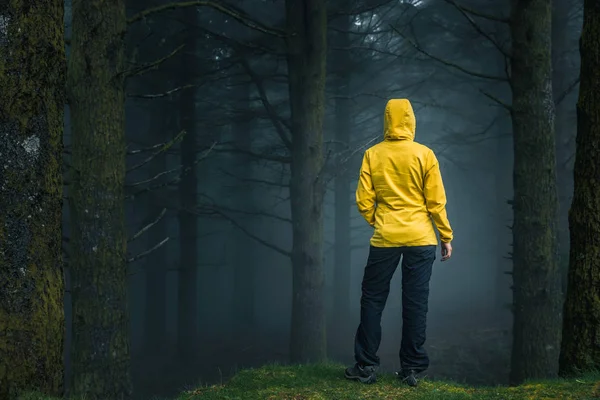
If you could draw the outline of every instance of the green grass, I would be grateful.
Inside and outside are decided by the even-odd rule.
[[[299,400],[386,400],[390,399],[415,400],[456,400],[463,399],[498,400],[529,399],[533,400],[556,399],[600,399],[600,374],[590,374],[576,379],[526,383],[518,387],[497,387],[477,388],[440,381],[422,380],[416,389],[401,384],[393,375],[383,375],[378,377],[378,382],[372,385],[367,385],[345,380],[343,376],[343,367],[339,365],[326,364],[307,366],[278,366],[274,365],[241,371],[226,384],[204,387],[182,393],[177,400]]]
[[[335,364],[322,364],[303,366],[285,366],[271,365],[256,369],[248,369],[240,372],[225,384],[201,387],[183,392],[176,400],[367,400],[460,400],[464,399],[485,400],[531,400],[568,399],[587,400],[600,399],[600,373],[584,375],[578,378],[553,380],[542,382],[530,382],[517,387],[473,387],[442,381],[422,380],[418,388],[411,388],[402,384],[393,376],[389,374],[379,375],[377,383],[370,385],[345,380],[343,376],[343,366]],[[31,394],[20,400],[53,400],[43,396]]]

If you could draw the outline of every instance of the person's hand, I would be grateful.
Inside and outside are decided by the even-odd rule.
[[[441,260],[442,262],[447,260],[451,258],[452,252],[452,246],[450,242],[446,243],[441,242],[441,252],[442,256]]]

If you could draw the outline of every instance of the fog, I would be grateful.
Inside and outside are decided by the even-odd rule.
[[[169,396],[189,384],[223,382],[241,368],[288,362],[292,292],[291,246],[292,242],[288,155],[279,134],[286,130],[290,104],[282,39],[270,36],[209,8],[188,8],[155,14],[130,27],[127,38],[129,64],[146,67],[128,80],[126,108],[129,168],[144,164],[128,173],[127,222],[131,236],[150,224],[149,229],[127,245],[130,258],[148,252],[129,264],[129,301],[132,368],[136,397]],[[354,196],[363,151],[383,139],[383,111],[390,98],[410,98],[417,117],[416,141],[433,149],[439,160],[448,200],[447,211],[454,233],[452,260],[441,264],[439,247],[430,287],[427,348],[432,362],[427,375],[478,384],[500,384],[508,381],[512,316],[511,311],[512,137],[510,115],[503,104],[510,103],[510,88],[505,80],[507,59],[501,50],[510,44],[506,25],[479,18],[476,25],[448,1],[381,1],[331,2],[324,133],[327,189],[324,206],[324,250],[328,356],[334,362],[353,363],[353,337],[359,321],[361,281],[372,231],[356,210]],[[565,0],[565,12],[557,11],[557,36],[555,68],[555,91],[561,100],[557,107],[557,140],[561,218],[560,224],[561,254],[568,254],[566,212],[569,202],[575,127],[575,89],[571,84],[578,71],[577,43],[580,13]],[[388,372],[399,368],[398,352],[401,338],[401,273],[397,270],[383,317],[382,368]],[[235,4],[264,25],[281,27],[284,23],[283,1],[247,0]],[[463,1],[490,14],[507,14],[509,5],[494,0]],[[348,296],[338,290],[336,247],[347,259]],[[196,297],[179,297],[181,268],[190,269]],[[128,1],[128,16],[151,6],[145,0]],[[336,215],[348,215],[346,229],[336,229]],[[70,301],[67,276],[67,350],[69,346]],[[172,141],[185,128],[186,134],[167,149],[155,145]],[[68,113],[64,144],[70,144]],[[65,206],[65,227],[68,232],[69,216]],[[349,241],[337,237],[347,229]],[[194,325],[191,336],[180,332]],[[190,194],[196,204],[184,204]],[[181,316],[196,316],[182,324]],[[194,254],[185,253],[191,242]]]

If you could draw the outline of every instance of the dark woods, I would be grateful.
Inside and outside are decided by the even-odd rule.
[[[433,148],[439,156],[448,194],[448,210],[456,235],[453,263],[433,266],[427,345],[432,359],[431,376],[488,385],[517,384],[531,378],[549,378],[600,367],[600,306],[597,293],[600,277],[600,186],[597,180],[600,136],[600,8],[594,0],[477,1],[389,0],[322,1],[310,0],[164,1],[0,0],[0,400],[16,399],[23,390],[106,400],[175,395],[186,383],[223,381],[240,369],[275,362],[351,361],[362,274],[371,231],[356,212],[353,197],[363,150],[382,139],[382,110],[388,98],[411,98],[418,116],[416,140]],[[395,278],[384,317],[383,367],[396,368],[399,325],[400,281]]]

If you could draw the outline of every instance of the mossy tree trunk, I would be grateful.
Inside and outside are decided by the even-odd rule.
[[[64,286],[61,251],[62,231],[61,227],[62,189],[62,150],[65,58],[64,43],[63,2],[59,0],[14,0],[0,2],[0,293],[0,400],[14,399],[21,390],[34,389],[53,395],[62,393],[64,324],[63,300]]]
[[[574,195],[569,214],[570,236],[570,258],[567,293],[564,311],[563,337],[560,358],[560,374],[566,374],[579,370],[600,369],[600,4],[595,0],[585,0],[583,29],[580,42],[581,62],[581,82],[577,110],[578,119],[574,173]]]
[[[198,181],[194,166],[198,149],[198,141],[195,117],[197,91],[192,88],[180,91],[178,108],[180,129],[184,130],[188,133],[183,137],[181,148],[181,163],[185,172],[179,184],[179,197],[181,210],[178,215],[180,243],[180,262],[178,279],[177,326],[177,345],[179,357],[184,360],[192,358],[198,349],[199,332],[198,277],[198,218],[192,211],[197,205],[198,193],[197,189]],[[186,47],[181,58],[181,85],[192,84],[197,73],[196,63],[197,38],[198,32],[189,28],[185,38]],[[185,24],[192,27],[197,25],[197,13],[192,9],[182,9],[182,18]]]
[[[326,69],[326,3],[320,0],[286,0],[287,38],[287,60],[289,80],[289,93],[291,109],[292,155],[290,189],[293,227],[292,262],[293,275],[290,356],[292,362],[314,362],[323,360],[326,355],[326,341],[324,293],[323,236],[323,210],[324,187],[323,166],[323,146],[324,93]]]
[[[73,31],[68,72],[68,91],[72,122],[72,162],[70,195],[71,229],[70,268],[72,283],[73,325],[72,361],[73,365],[72,393],[89,399],[115,400],[129,398],[131,393],[130,374],[129,326],[127,304],[126,230],[124,216],[125,144],[124,87],[124,36],[126,28],[125,9],[123,0],[73,0]]]
[[[528,378],[548,378],[557,375],[560,338],[561,310],[560,276],[557,264],[557,241],[556,237],[557,199],[554,126],[555,113],[552,90],[551,47],[551,0],[539,0],[523,1],[513,0],[511,21],[512,49],[511,69],[513,141],[514,149],[514,172],[513,277],[513,303],[514,317],[512,359],[510,377],[511,383],[519,383]]]

